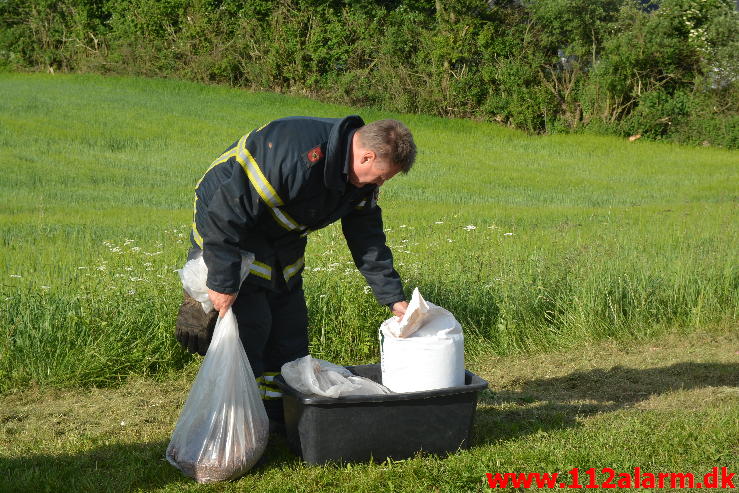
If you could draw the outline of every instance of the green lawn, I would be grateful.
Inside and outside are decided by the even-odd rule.
[[[193,377],[193,367],[183,374],[162,382],[136,378],[116,389],[64,390],[29,390],[0,397],[0,491],[16,492],[229,491],[257,492],[328,491],[367,492],[388,491],[488,491],[485,473],[560,472],[569,485],[568,470],[580,468],[580,483],[587,483],[586,469],[610,467],[618,473],[632,473],[636,466],[646,473],[692,473],[701,478],[715,466],[739,473],[739,334],[701,331],[690,334],[663,336],[645,343],[598,343],[583,348],[524,357],[516,356],[493,357],[473,364],[472,370],[488,380],[491,388],[481,394],[476,417],[473,447],[445,458],[421,455],[409,460],[365,464],[306,466],[288,451],[284,438],[271,439],[262,462],[238,482],[201,486],[184,477],[164,459],[165,449]],[[605,481],[606,475],[598,474],[597,482]]]
[[[381,198],[388,238],[408,292],[418,285],[426,298],[453,311],[466,329],[467,353],[515,354],[578,346],[591,340],[648,338],[674,328],[690,329],[713,325],[736,325],[739,294],[739,232],[737,217],[738,152],[583,136],[533,137],[487,123],[390,114],[361,110],[367,121],[388,116],[401,117],[414,131],[419,149],[418,162],[410,174],[386,184]],[[270,119],[291,114],[340,116],[359,111],[295,98],[165,80],[71,76],[1,74],[0,87],[0,297],[6,308],[0,314],[0,391],[36,385],[112,384],[132,374],[162,375],[182,367],[189,360],[170,335],[181,291],[174,270],[184,264],[194,185],[215,156],[246,131]],[[364,289],[364,281],[354,268],[338,227],[311,234],[305,279],[313,354],[345,364],[377,361],[376,327],[388,314]]]
[[[321,104],[310,100],[173,81],[74,75],[0,74],[0,446],[0,491],[243,490],[484,490],[486,472],[564,472],[572,468],[611,467],[622,473],[637,465],[652,472],[707,472],[713,466],[737,467],[739,424],[737,331],[739,315],[739,226],[737,210],[739,152],[588,136],[530,136],[488,123],[404,115]],[[370,465],[303,467],[277,440],[262,465],[238,483],[200,488],[185,480],[161,458],[199,360],[185,353],[171,336],[181,291],[175,270],[185,262],[194,185],[216,155],[245,132],[269,120],[288,115],[342,116],[359,112],[366,120],[399,117],[413,130],[420,152],[412,172],[385,185],[381,197],[386,233],[408,293],[417,285],[426,299],[450,309],[464,326],[467,366],[490,381],[492,390],[480,396],[474,447],[443,460],[432,457]],[[330,227],[310,235],[305,276],[312,354],[346,365],[379,361],[376,327],[390,313],[377,305],[352,263],[339,228]]]

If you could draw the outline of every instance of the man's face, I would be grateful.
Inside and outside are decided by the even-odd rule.
[[[349,174],[349,182],[357,188],[372,184],[380,186],[393,177],[400,171],[399,167],[393,165],[386,161],[380,161],[373,152],[364,154],[355,161]]]

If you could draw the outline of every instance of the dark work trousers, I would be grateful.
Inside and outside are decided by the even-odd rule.
[[[238,323],[240,337],[263,397],[266,410],[271,420],[283,421],[282,399],[280,389],[272,381],[279,372],[283,363],[308,355],[307,310],[301,281],[289,292],[283,282],[276,291],[243,283],[232,308]]]

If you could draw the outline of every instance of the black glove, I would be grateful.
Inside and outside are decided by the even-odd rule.
[[[203,310],[201,304],[190,296],[185,292],[183,301],[179,310],[176,323],[175,336],[181,345],[191,353],[197,353],[201,355],[205,355],[211,340],[218,316],[218,311],[212,310],[206,314]]]

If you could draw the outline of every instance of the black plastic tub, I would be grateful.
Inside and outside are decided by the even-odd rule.
[[[488,382],[466,370],[465,385],[429,391],[367,396],[348,396],[334,399],[300,393],[287,384],[279,375],[274,380],[282,390],[287,438],[290,449],[310,464],[322,464],[330,461],[345,462],[364,462],[372,458],[380,461],[387,458],[400,459],[412,457],[419,451],[442,455],[469,447],[471,430],[479,392],[487,388]],[[381,369],[379,364],[347,367],[352,373],[381,383]]]

